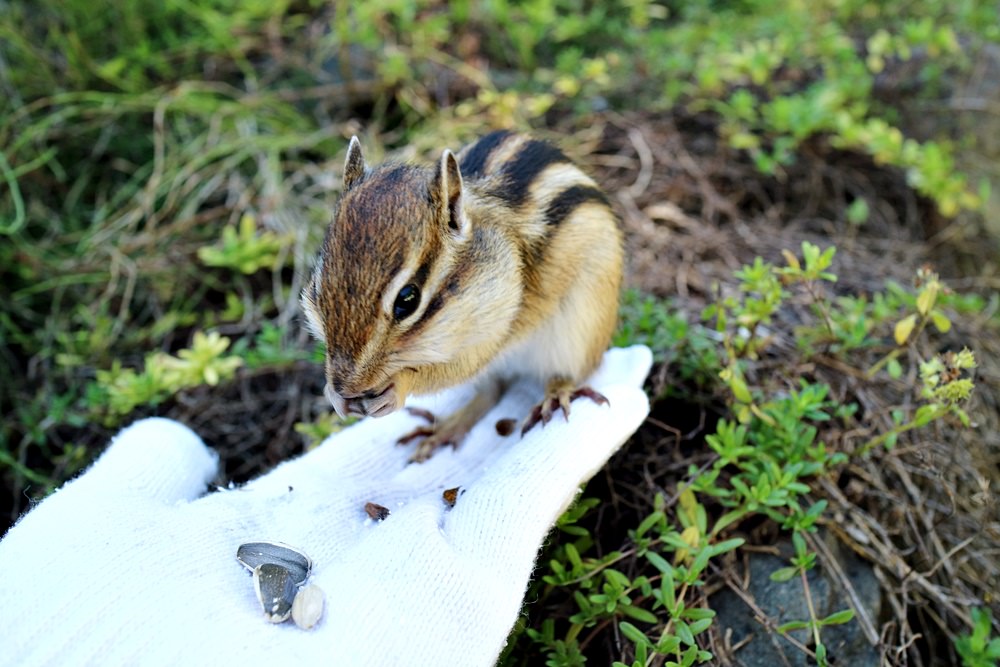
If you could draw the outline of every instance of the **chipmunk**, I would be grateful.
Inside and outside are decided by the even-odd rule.
[[[351,138],[344,169],[342,197],[325,237],[316,268],[301,294],[308,329],[326,344],[326,395],[339,415],[384,416],[401,408],[409,394],[430,394],[476,378],[478,391],[468,404],[440,421],[426,411],[410,409],[431,423],[399,438],[399,444],[422,438],[410,460],[423,461],[445,443],[454,446],[499,399],[509,380],[527,375],[545,384],[545,396],[522,421],[522,435],[539,422],[547,423],[557,408],[569,419],[571,401],[581,396],[605,404],[605,396],[580,383],[598,366],[616,323],[623,259],[623,235],[618,218],[596,183],[551,144],[508,131],[496,131],[455,153],[445,149],[436,165],[425,167],[393,163],[367,167],[358,138]]]

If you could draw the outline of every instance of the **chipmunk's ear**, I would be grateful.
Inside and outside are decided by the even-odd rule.
[[[468,236],[470,225],[463,208],[463,182],[458,162],[454,154],[446,148],[442,155],[434,187],[435,197],[441,208],[442,215],[447,224],[449,231],[456,236],[463,237]]]
[[[367,169],[363,155],[360,142],[356,136],[352,136],[349,145],[345,165],[343,180],[343,188],[345,192],[351,189],[363,180]]]

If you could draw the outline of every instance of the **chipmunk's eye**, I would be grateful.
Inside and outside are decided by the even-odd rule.
[[[407,284],[399,292],[395,300],[393,308],[393,315],[397,321],[404,319],[415,312],[420,302],[420,292],[416,285],[412,284]]]

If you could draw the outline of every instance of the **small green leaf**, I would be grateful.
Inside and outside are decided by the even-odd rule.
[[[919,407],[914,416],[913,421],[917,427],[921,427],[925,426],[933,420],[937,416],[938,410],[937,404],[927,404]]]
[[[731,539],[720,542],[710,546],[709,548],[712,557],[714,557],[741,547],[746,541],[742,538],[731,538]]]
[[[626,621],[621,621],[619,624],[619,628],[624,636],[637,645],[640,644],[651,644],[651,643],[646,635],[634,625]]]
[[[744,403],[751,403],[753,399],[752,395],[746,383],[740,375],[734,374],[729,381],[729,385],[737,401]]]
[[[836,253],[836,246],[831,246],[822,252],[819,258],[816,268],[819,272],[829,268]]]
[[[691,632],[695,635],[697,635],[701,633],[711,626],[713,620],[708,618],[693,621],[690,625]]]
[[[801,245],[807,270],[815,268],[816,262],[820,255],[819,247],[818,246],[807,241],[803,241]]]
[[[855,613],[853,609],[846,609],[830,615],[820,621],[821,625],[837,625],[846,623],[850,621],[854,618]]]
[[[657,553],[650,551],[645,554],[646,557],[653,566],[662,573],[672,572],[673,568],[664,558]]]
[[[658,653],[667,654],[667,655],[676,653],[680,647],[680,638],[676,635],[665,635],[657,644],[655,648]]]
[[[930,312],[931,320],[938,331],[942,333],[946,333],[950,330],[952,325],[950,319],[940,311],[935,309]]]
[[[567,558],[575,570],[583,567],[582,560],[575,546],[571,543],[567,543],[565,546],[565,553]]]
[[[621,606],[621,610],[626,616],[645,623],[656,624],[659,620],[657,616],[651,612],[643,608],[630,605]]]
[[[678,637],[684,645],[689,646],[695,645],[695,640],[690,628],[687,624],[682,621],[678,621],[675,623],[676,633]]]
[[[719,533],[726,527],[735,522],[740,520],[746,513],[742,508],[725,513],[714,525],[711,531],[715,534]]]
[[[905,344],[915,327],[917,321],[917,317],[914,313],[900,320],[895,326],[894,331],[894,337],[896,344],[901,346]]]
[[[866,199],[858,198],[853,201],[849,206],[847,210],[847,218],[849,223],[856,226],[860,226],[869,219],[869,207]]]
[[[716,612],[712,610],[699,607],[692,607],[685,609],[682,615],[685,620],[692,621],[698,621],[706,619],[712,619],[716,617]]]
[[[651,528],[664,518],[663,512],[659,511],[654,511],[643,520],[636,529],[637,536],[643,536]]]
[[[664,571],[662,576],[660,589],[663,599],[664,605],[671,611],[676,605],[676,593],[674,577],[672,571]]]
[[[690,567],[689,575],[687,579],[689,583],[693,583],[695,579],[700,573],[704,571],[707,566],[711,556],[711,551],[705,547],[699,551],[694,561]]]
[[[801,532],[797,531],[792,534],[792,539],[795,550],[797,556],[802,557],[807,551],[807,545]]]
[[[811,627],[811,623],[807,621],[793,621],[778,626],[776,630],[780,633],[787,633],[795,630],[804,629]]]
[[[932,281],[923,287],[917,297],[916,304],[919,314],[926,317],[933,307],[936,301],[940,285],[937,281]]]
[[[771,581],[780,582],[785,582],[790,580],[796,576],[798,572],[798,568],[792,567],[783,567],[770,574]]]

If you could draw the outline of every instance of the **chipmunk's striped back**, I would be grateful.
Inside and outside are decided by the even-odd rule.
[[[505,130],[490,133],[462,150],[458,155],[462,175],[470,189],[481,198],[480,204],[488,211],[495,224],[517,227],[518,245],[524,258],[525,286],[534,294],[540,294],[546,286],[540,281],[549,248],[564,231],[560,226],[573,221],[573,214],[582,207],[593,206],[605,214],[606,220],[612,221],[603,240],[614,247],[621,244],[618,220],[605,195],[592,180],[559,149],[551,144]],[[572,236],[577,230],[565,232]]]
[[[574,165],[562,151],[548,143],[503,130],[490,133],[461,151],[458,156],[462,175],[466,182],[477,187],[482,195],[492,197],[515,209],[522,209],[526,206],[533,207],[532,213],[542,212],[541,223],[548,225],[559,225],[577,205],[587,202],[607,204],[607,199],[590,178]]]

